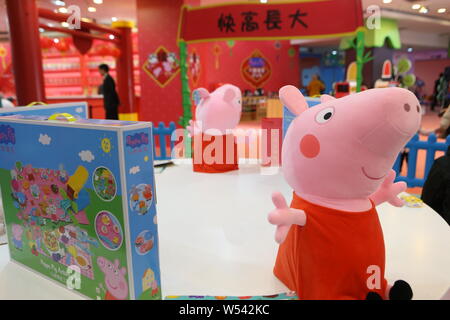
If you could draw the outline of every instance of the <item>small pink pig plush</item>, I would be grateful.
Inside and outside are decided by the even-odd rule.
[[[242,108],[241,98],[241,92],[239,88],[230,84],[225,84],[210,94],[205,88],[196,89],[193,93],[194,100],[196,104],[196,121],[190,121],[190,126],[186,127],[193,138],[193,160],[194,164],[193,168],[195,172],[216,173],[237,170],[238,168],[237,146],[232,131],[238,124],[240,120]]]
[[[275,238],[280,245],[274,270],[275,275],[291,290],[296,291],[300,299],[412,299],[412,291],[408,283],[399,279],[390,287],[384,277],[385,263],[385,251],[383,234],[375,207],[384,201],[396,206],[404,205],[397,195],[407,188],[404,182],[394,183],[395,172],[391,169],[399,153],[419,128],[421,119],[420,105],[414,94],[407,90],[398,88],[372,89],[338,99],[323,94],[321,104],[310,109],[299,90],[291,85],[280,89],[280,99],[297,117],[288,129],[282,148],[282,169],[286,180],[294,190],[292,203],[289,208],[281,193],[274,193],[272,197],[276,209],[269,214],[269,222],[277,226]]]

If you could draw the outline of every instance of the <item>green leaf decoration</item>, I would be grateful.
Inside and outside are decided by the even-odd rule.
[[[409,59],[405,58],[402,58],[398,61],[397,66],[397,71],[400,75],[401,74],[408,72],[411,69],[412,65],[411,61]]]
[[[408,74],[404,76],[402,82],[405,87],[410,87],[414,85],[416,81],[416,76],[413,74]]]

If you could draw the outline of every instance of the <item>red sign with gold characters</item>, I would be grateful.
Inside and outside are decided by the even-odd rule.
[[[179,41],[194,42],[228,39],[256,40],[270,39],[315,38],[329,36],[340,36],[353,33],[359,27],[363,25],[363,12],[361,0],[305,0],[294,3],[259,3],[225,4],[200,7],[183,7],[179,29]]]
[[[254,88],[257,89],[262,87],[264,83],[268,81],[271,75],[271,66],[267,59],[265,58],[259,50],[255,50],[249,57],[244,60],[241,66],[241,73],[244,80],[248,83]]]

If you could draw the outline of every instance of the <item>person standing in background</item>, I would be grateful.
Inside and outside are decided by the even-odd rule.
[[[105,118],[112,120],[119,120],[118,114],[118,110],[120,102],[115,86],[115,82],[109,73],[109,66],[106,64],[101,64],[98,68],[100,73],[103,77],[103,82],[99,89],[99,94],[103,94],[104,106],[105,111],[106,115]]]
[[[311,97],[321,95],[322,91],[325,90],[325,86],[323,82],[319,79],[318,75],[313,75],[311,80],[307,87],[308,93],[309,96]]]
[[[423,187],[421,199],[438,213],[450,226],[450,145],[445,155],[435,160]]]
[[[438,91],[440,82],[442,77],[443,77],[443,73],[440,73],[439,78],[435,80],[433,93],[431,105],[431,111],[434,111],[435,108],[438,103]]]

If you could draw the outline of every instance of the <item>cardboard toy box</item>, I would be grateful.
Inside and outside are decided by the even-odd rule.
[[[153,165],[153,141],[151,124],[142,122],[131,122],[102,120],[52,121],[42,117],[18,115],[0,118],[0,183],[11,259],[20,264],[84,295],[93,299],[161,299],[161,290]]]
[[[61,113],[68,113],[72,115],[78,119],[85,119],[89,118],[89,114],[88,107],[86,102],[74,102],[70,103],[65,103],[53,104],[34,106],[19,107],[9,108],[0,108],[0,116],[7,116],[19,114],[24,115],[50,116],[54,114]]]

